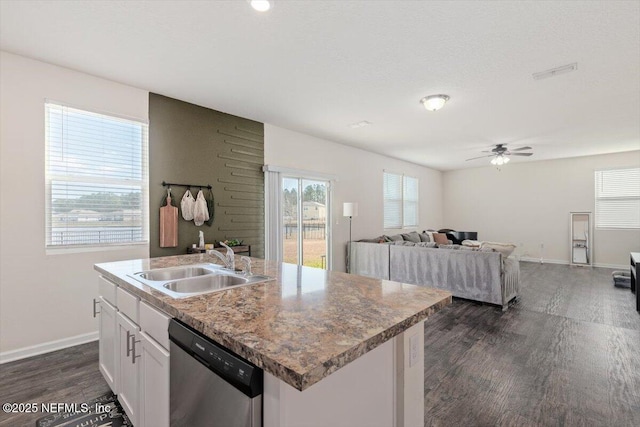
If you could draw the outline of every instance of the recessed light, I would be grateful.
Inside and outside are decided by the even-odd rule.
[[[271,7],[271,2],[268,0],[250,0],[250,5],[257,11],[263,12],[268,11]]]
[[[445,104],[450,98],[449,95],[439,94],[437,95],[432,95],[424,97],[420,101],[427,110],[432,111],[436,111],[442,108]]]
[[[577,70],[577,63],[572,63],[570,64],[540,72],[534,73],[532,75],[534,80],[538,80],[556,76],[562,74],[570,72]]]
[[[371,125],[371,122],[365,121],[359,121],[361,122],[353,123],[348,125],[349,128],[355,129]]]

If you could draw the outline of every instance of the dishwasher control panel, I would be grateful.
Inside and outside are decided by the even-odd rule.
[[[174,319],[169,324],[169,337],[173,342],[192,355],[201,363],[243,392],[251,397],[262,393],[263,373],[261,369],[216,343],[184,324]]]

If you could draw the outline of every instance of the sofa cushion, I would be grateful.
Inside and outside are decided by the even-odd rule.
[[[419,242],[421,243],[416,243],[415,246],[430,248],[434,248],[438,246],[437,245],[435,242]]]
[[[433,233],[433,236],[435,243],[442,244],[449,244],[449,241],[445,233]]]
[[[456,244],[438,244],[438,247],[442,249],[451,249],[455,250],[460,249],[461,246]]]
[[[373,243],[384,243],[385,241],[385,240],[384,236],[380,236],[370,239],[364,239],[358,240],[358,242]]]
[[[406,241],[415,242],[413,243],[418,243],[421,241],[420,237],[418,233],[414,231],[414,232],[407,233],[401,234],[402,238]]]
[[[394,241],[390,244],[402,246],[415,246],[416,244],[415,242],[407,241]]]
[[[482,249],[486,248],[490,248],[495,250],[501,253],[506,258],[512,254],[516,247],[516,245],[511,243],[489,242],[482,242],[480,247]]]
[[[431,242],[431,240],[432,240],[427,232],[422,232],[424,233],[420,233],[419,235],[421,242]]]
[[[482,242],[475,240],[464,240],[460,243],[464,246],[470,247],[474,247],[478,248],[480,247]]]

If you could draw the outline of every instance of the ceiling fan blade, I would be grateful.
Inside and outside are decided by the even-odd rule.
[[[526,146],[524,147],[522,147],[510,149],[511,152],[518,151],[527,150],[532,149],[532,147]]]
[[[510,153],[510,155],[515,156],[530,156],[534,154],[532,153]]]
[[[473,158],[467,159],[465,161],[475,160],[477,159],[489,157],[494,157],[494,155],[492,154],[489,155],[481,156]]]

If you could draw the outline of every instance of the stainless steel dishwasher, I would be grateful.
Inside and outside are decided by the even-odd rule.
[[[262,409],[263,371],[259,368],[222,347],[177,320],[172,319],[169,326],[170,348],[170,416],[171,426],[197,427],[201,426],[218,427],[258,427],[262,425]]]

